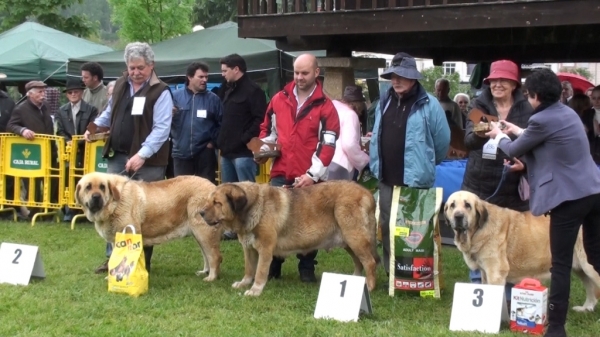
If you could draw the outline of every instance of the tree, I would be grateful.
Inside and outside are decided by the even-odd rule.
[[[433,94],[435,90],[435,84],[436,80],[441,78],[445,78],[449,81],[450,85],[450,91],[449,96],[451,99],[458,93],[468,93],[470,88],[468,84],[460,84],[460,76],[457,72],[450,74],[444,74],[444,69],[440,66],[436,66],[434,67],[425,69],[421,71],[423,78],[419,81],[425,89],[428,92]]]
[[[564,67],[559,70],[559,72],[566,72],[579,75],[584,77],[589,80],[593,80],[593,77],[590,71],[586,68],[585,68]]]
[[[197,0],[193,10],[193,20],[194,24],[199,24],[205,27],[213,26],[228,21],[232,21],[237,22],[237,0]]]
[[[183,34],[191,33],[192,29],[191,24],[191,19],[194,0],[108,0],[112,10],[112,21],[120,26],[118,34],[123,42],[140,41],[152,44],[158,42]]]
[[[46,26],[71,34],[81,37],[87,37],[93,34],[94,30],[92,25],[85,15],[74,15],[66,17],[61,14],[61,10],[65,10],[74,4],[79,4],[83,0],[56,0],[34,1],[12,0],[0,0],[0,32],[7,30],[27,21],[34,21]]]

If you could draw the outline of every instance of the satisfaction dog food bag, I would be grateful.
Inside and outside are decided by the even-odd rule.
[[[510,319],[510,327],[511,331],[527,333],[537,335],[544,335],[544,328],[547,316],[547,309],[548,291],[546,287],[542,286],[538,280],[532,279],[523,279],[520,283],[512,288],[511,298]]]
[[[117,232],[115,238],[115,242],[108,266],[108,291],[115,293],[124,293],[136,297],[145,293],[148,291],[148,273],[145,267],[145,259],[142,241],[142,234],[135,234],[135,229],[132,225],[128,225],[121,233]],[[132,233],[126,233],[127,228],[131,229]]]
[[[427,297],[440,298],[440,292],[443,287],[441,264],[441,241],[438,216],[443,196],[441,188],[419,189],[404,187],[394,187],[392,198],[390,221],[390,249],[391,253],[390,260],[389,295],[393,296],[398,291],[419,293],[421,297]]]

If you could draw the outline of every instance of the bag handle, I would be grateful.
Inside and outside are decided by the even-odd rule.
[[[129,226],[128,224],[125,228],[124,227],[122,231],[123,235],[125,233],[127,228],[130,228],[133,234],[136,234],[135,228],[131,223]]]
[[[541,284],[539,280],[530,278],[525,278],[527,279],[523,279],[520,283],[520,285],[525,286],[530,286],[539,287]]]

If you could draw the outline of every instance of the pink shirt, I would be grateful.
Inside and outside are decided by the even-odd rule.
[[[332,161],[337,164],[345,168],[349,171],[356,169],[360,171],[369,163],[369,155],[362,150],[360,144],[360,123],[357,114],[349,107],[343,103],[337,100],[332,100],[338,114],[340,122],[340,134],[336,143],[336,149]]]

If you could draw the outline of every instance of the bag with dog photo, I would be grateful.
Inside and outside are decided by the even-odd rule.
[[[443,188],[419,189],[395,186],[393,191],[390,218],[390,262],[389,295],[394,296],[396,292],[416,292],[422,297],[440,298],[443,285],[441,262],[441,240],[438,215],[440,210],[443,196]]]
[[[108,280],[108,291],[115,293],[124,293],[136,297],[145,293],[148,291],[148,273],[145,266],[145,258],[144,254],[141,234],[136,234],[135,229],[132,225],[127,225],[122,232],[116,233],[113,251],[108,264],[109,271]],[[126,233],[127,228],[131,228],[131,233]]]

